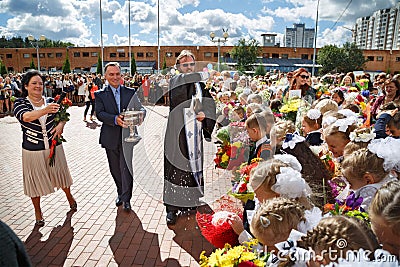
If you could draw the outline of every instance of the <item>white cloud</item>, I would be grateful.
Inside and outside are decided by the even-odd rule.
[[[230,7],[229,12],[222,8],[226,2],[222,0],[215,1],[213,8],[205,9],[207,4],[199,0],[143,0],[139,1],[130,1],[131,9],[132,45],[155,45],[157,36],[157,3],[160,2],[160,36],[162,45],[216,45],[210,41],[209,34],[213,30],[218,37],[222,35],[222,28],[228,29],[229,35],[227,45],[233,45],[241,38],[254,38],[261,43],[261,34],[274,31],[278,34],[277,39],[282,41],[285,28],[293,23],[308,21],[307,24],[315,19],[317,0],[261,0],[263,10],[255,9],[241,1],[237,0],[237,5],[244,5],[235,14]],[[0,34],[7,37],[32,35],[37,36],[42,34],[51,39],[57,40],[70,41],[78,45],[100,45],[99,0],[0,0],[0,14],[4,17],[0,26]],[[332,43],[340,44],[350,40],[351,32],[341,27],[345,23],[350,29],[358,17],[371,15],[374,10],[391,7],[396,4],[397,0],[371,0],[367,2],[363,0],[353,0],[349,8],[343,15],[338,24],[333,30],[327,29],[318,30],[317,47]],[[128,1],[122,0],[102,0],[103,32],[108,37],[103,40],[105,45],[128,45],[127,33],[128,17]],[[319,15],[320,25],[333,25],[343,11],[349,0],[320,0],[320,10]],[[276,24],[280,22],[285,21],[280,30],[276,30]],[[314,27],[313,24],[306,27]]]
[[[317,47],[323,47],[324,45],[335,44],[343,44],[347,42],[352,42],[351,33],[350,31],[342,27],[338,27],[334,30],[329,29],[325,29],[322,33],[321,36],[318,36],[317,41]]]
[[[335,22],[343,12],[343,15],[340,21],[348,23],[354,23],[356,18],[370,15],[377,10],[391,7],[395,5],[396,0],[388,0],[384,1],[380,0],[372,0],[368,1],[362,0],[353,0],[346,11],[344,10],[349,2],[348,0],[320,0],[319,11],[319,18],[322,20],[329,20]],[[286,21],[298,22],[302,19],[308,18],[314,20],[316,16],[317,0],[287,0],[289,5],[286,7],[280,7],[273,9],[264,7],[262,11],[265,14],[278,17],[283,19]]]

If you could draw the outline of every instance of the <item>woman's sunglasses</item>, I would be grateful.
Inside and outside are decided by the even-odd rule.
[[[311,76],[303,75],[299,75],[299,77],[301,77],[303,79],[307,79]]]

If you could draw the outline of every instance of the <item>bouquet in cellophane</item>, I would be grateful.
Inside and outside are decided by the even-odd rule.
[[[250,173],[253,168],[257,167],[259,163],[259,162],[263,160],[260,158],[256,158],[252,160],[250,164],[244,163],[239,167],[239,169],[234,172],[234,177],[233,175],[234,183],[232,189],[228,191],[228,195],[232,196],[240,200],[245,204],[248,200],[252,200],[254,197],[254,192],[249,183],[250,177]]]
[[[235,169],[248,159],[250,150],[249,141],[248,135],[245,127],[244,122],[233,122],[226,126],[221,128],[217,133],[217,137],[219,141],[216,157],[214,158],[215,166],[219,168],[231,170]]]
[[[234,232],[227,219],[230,214],[235,214],[242,218],[243,211],[243,207],[232,199],[227,196],[224,196],[215,202],[213,212],[212,214],[202,214],[197,211],[196,218],[197,222],[201,232],[204,237],[213,245],[218,248],[223,248],[225,244],[229,244],[233,246],[238,244],[238,235]]]

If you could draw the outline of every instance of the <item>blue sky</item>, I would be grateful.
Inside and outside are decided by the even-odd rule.
[[[305,23],[307,28],[313,28],[315,23],[317,0],[262,0],[258,1],[244,0],[159,0],[160,6],[160,45],[213,45],[209,38],[209,32],[214,31],[218,37],[222,35],[222,28],[227,29],[230,35],[227,44],[233,45],[241,38],[261,40],[261,33],[276,33],[281,42],[286,27],[292,27],[294,23]],[[80,46],[100,46],[100,25],[99,12],[100,0],[0,0],[0,35],[8,37],[32,35],[36,37],[43,35],[50,39],[68,41]],[[345,28],[352,28],[357,18],[370,15],[377,10],[394,6],[398,0],[320,0],[317,48],[327,44],[340,44],[351,40],[351,31]],[[131,45],[157,45],[157,0],[143,0],[141,1],[131,1]],[[102,0],[103,30],[103,37],[104,45],[128,45],[128,1],[118,0]],[[343,15],[335,26],[333,26],[343,12]],[[350,2],[349,9],[345,9]]]

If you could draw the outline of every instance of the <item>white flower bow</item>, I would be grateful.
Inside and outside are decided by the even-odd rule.
[[[311,190],[309,186],[306,181],[302,177],[300,172],[296,170],[291,167],[280,167],[280,174],[276,175],[276,183],[270,188],[275,192],[279,194],[283,197],[292,199],[302,197],[302,196],[306,197],[311,194]]]
[[[345,118],[336,120],[333,125],[339,128],[337,129],[342,132],[346,132],[349,126],[356,123],[357,121],[357,117],[347,117]]]
[[[297,143],[304,142],[305,140],[305,138],[299,135],[297,134],[299,133],[294,133],[292,134],[288,133],[287,135],[286,133],[286,138],[282,145],[282,148],[285,149],[288,147],[290,147],[290,149],[294,149]]]

